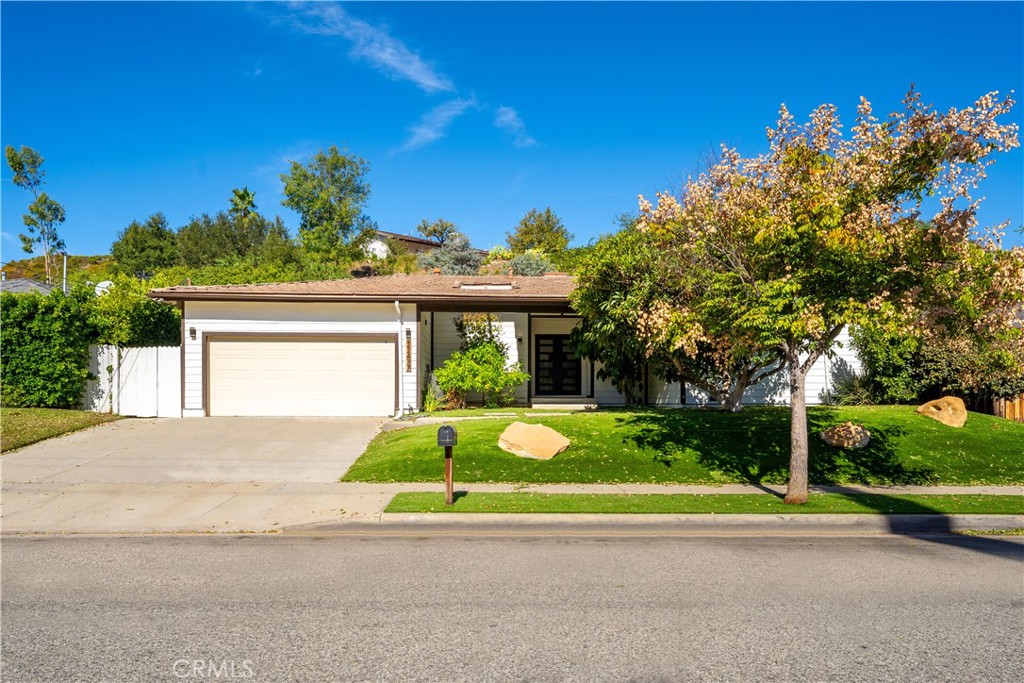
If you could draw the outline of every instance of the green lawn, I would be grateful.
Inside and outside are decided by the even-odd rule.
[[[36,408],[0,408],[0,448],[5,452],[56,436],[90,427],[95,425],[119,419],[121,416],[97,413],[89,411]]]
[[[729,494],[725,495],[661,494],[628,495],[620,494],[546,494],[514,493],[470,493],[457,498],[453,506],[445,506],[443,493],[399,493],[384,511],[391,513],[454,512],[473,513],[587,513],[732,514],[750,513],[761,514],[1024,514],[1024,496],[952,495],[911,495],[813,494],[808,503],[801,505],[785,505],[778,496],[767,494]]]
[[[615,410],[520,418],[525,422],[546,424],[569,437],[573,446],[547,463],[519,458],[497,448],[498,436],[513,417],[454,422],[460,439],[454,453],[456,482],[565,483],[785,483],[789,456],[789,411],[783,407],[749,407],[736,414],[699,410]],[[912,406],[882,406],[874,407],[814,407],[809,410],[811,483],[821,484],[983,484],[1004,485],[1024,483],[1024,424],[971,412],[965,428],[953,429],[916,413]],[[442,450],[435,445],[437,424],[381,433],[344,477],[345,481],[439,481],[443,471]],[[870,445],[866,449],[846,450],[829,447],[817,436],[824,428],[848,420],[863,424],[873,433]]]

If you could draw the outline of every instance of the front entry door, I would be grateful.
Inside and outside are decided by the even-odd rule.
[[[569,335],[536,335],[536,395],[541,396],[578,396],[582,395],[581,376],[581,360],[570,350]]]

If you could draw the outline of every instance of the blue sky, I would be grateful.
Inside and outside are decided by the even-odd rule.
[[[372,195],[366,211],[383,229],[409,233],[422,218],[448,218],[484,248],[503,242],[505,234],[530,208],[552,206],[581,245],[613,229],[616,215],[636,210],[636,194],[678,189],[705,155],[725,143],[751,156],[765,149],[764,132],[783,102],[801,119],[822,102],[835,103],[849,122],[861,94],[883,113],[896,108],[911,82],[937,107],[966,106],[987,91],[1024,91],[1024,3],[757,3],[447,3],[362,3],[295,5],[263,3],[2,3],[0,143],[33,146],[46,157],[47,191],[66,207],[68,219],[62,230],[70,253],[105,253],[127,223],[162,210],[175,227],[197,214],[225,209],[233,187],[254,189],[261,213],[280,214],[294,231],[298,217],[280,205],[280,172],[333,143],[367,159]],[[1000,158],[983,189],[982,223],[1024,224],[1024,156],[1019,149]],[[16,237],[29,195],[13,186],[6,164],[2,175],[2,260],[21,257]],[[1021,123],[1023,106],[1012,114]]]

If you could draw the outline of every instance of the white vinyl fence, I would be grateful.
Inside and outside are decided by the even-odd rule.
[[[91,346],[90,372],[96,379],[89,381],[83,400],[83,408],[97,412],[110,412],[126,416],[149,417],[181,417],[181,359],[179,347],[158,347],[120,348],[113,346]]]

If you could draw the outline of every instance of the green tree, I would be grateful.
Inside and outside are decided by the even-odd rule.
[[[442,246],[446,243],[460,234],[455,224],[442,218],[432,222],[424,218],[417,227],[417,231],[426,239],[430,239],[435,241]]]
[[[228,212],[233,218],[239,219],[243,219],[247,218],[256,211],[257,207],[254,200],[255,193],[248,190],[247,186],[241,189],[235,188],[232,192],[232,196],[230,200],[231,205]]]
[[[358,256],[357,238],[373,228],[373,223],[364,213],[364,207],[371,191],[365,177],[369,171],[368,163],[357,156],[340,152],[336,146],[330,146],[326,152],[321,150],[306,163],[292,162],[289,173],[281,175],[285,197],[282,203],[300,215],[299,239],[304,250],[320,258],[330,260],[351,260]]]
[[[681,201],[669,194],[660,194],[656,208],[641,198],[638,229],[653,236],[658,248],[678,265],[663,284],[674,288],[681,277],[699,277],[703,286],[689,290],[673,312],[684,316],[700,310],[704,321],[715,319],[756,348],[781,354],[787,366],[791,415],[791,453],[786,503],[807,502],[808,444],[805,383],[808,372],[847,325],[872,324],[894,329],[918,326],[935,335],[949,317],[972,321],[970,332],[980,338],[1021,334],[1012,324],[1024,296],[1024,249],[1001,250],[999,229],[977,235],[976,202],[970,194],[998,153],[1018,146],[1017,126],[996,120],[1012,110],[1013,101],[989,93],[967,108],[938,112],[911,90],[902,109],[879,121],[863,98],[849,139],[844,137],[834,105],[824,105],[813,111],[809,123],[799,126],[783,106],[777,127],[768,130],[769,151],[747,159],[726,148],[720,161],[685,187]],[[922,227],[919,217],[925,196],[941,196],[938,212]],[[649,324],[664,328],[664,321],[651,315]]]
[[[52,282],[53,262],[53,253],[61,251],[66,247],[56,228],[65,221],[65,210],[60,204],[41,191],[45,174],[41,167],[44,160],[34,149],[24,146],[17,150],[12,146],[6,146],[5,153],[7,162],[13,173],[13,181],[15,185],[32,193],[33,201],[28,208],[28,213],[23,215],[23,221],[28,234],[19,234],[25,253],[33,253],[37,245],[42,248],[44,259],[46,282]]]
[[[705,392],[728,412],[740,411],[744,392],[750,387],[769,380],[783,369],[780,353],[755,348],[747,334],[724,321],[715,308],[692,305],[695,298],[705,291],[707,280],[694,269],[683,267],[648,234],[628,227],[616,235],[601,240],[582,261],[576,275],[578,285],[571,297],[572,307],[583,317],[583,324],[572,332],[577,354],[603,363],[598,376],[613,383],[631,404],[641,400],[647,367],[656,376],[669,381],[683,380]]]
[[[204,213],[179,229],[176,238],[176,244],[179,263],[189,267],[198,267],[210,265],[226,260],[249,257],[259,252],[272,230],[277,230],[277,224],[255,213],[245,218],[235,218],[224,212],[218,212],[212,216]]]
[[[134,221],[119,233],[117,241],[111,246],[111,253],[123,271],[142,277],[152,275],[156,270],[174,265],[177,260],[176,235],[170,228],[164,215],[158,212],[149,217],[144,223]]]
[[[548,207],[542,213],[533,208],[521,219],[512,232],[507,233],[507,242],[513,253],[522,253],[532,249],[540,250],[552,257],[556,257],[564,251],[573,237],[564,226],[560,218]]]

